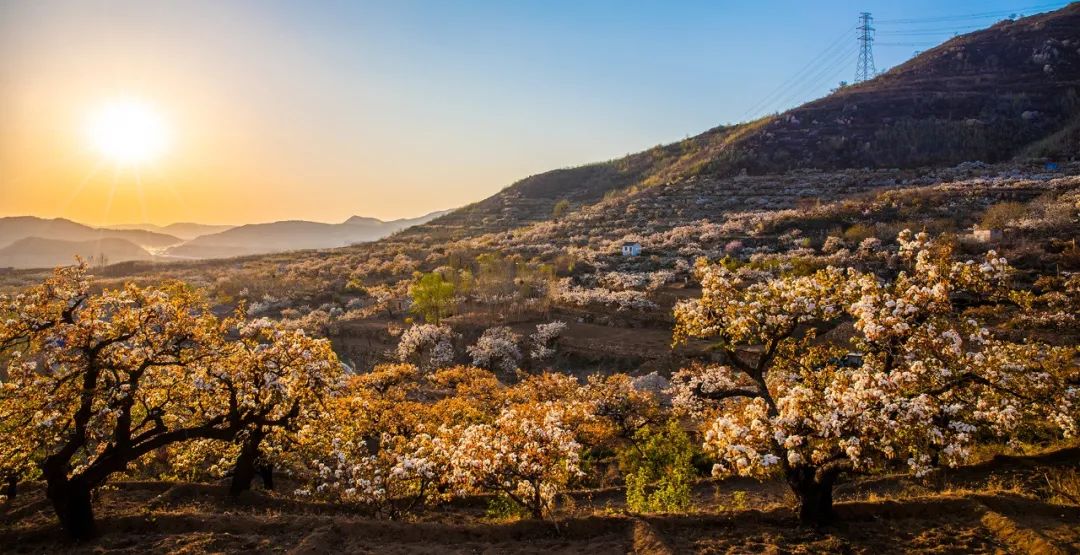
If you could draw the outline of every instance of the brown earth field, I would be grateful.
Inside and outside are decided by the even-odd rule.
[[[485,516],[486,498],[465,499],[398,521],[369,518],[361,507],[305,501],[284,493],[255,491],[227,501],[223,485],[168,482],[118,482],[99,493],[97,509],[101,534],[97,539],[80,544],[63,541],[41,487],[25,483],[18,498],[4,506],[0,522],[0,553],[518,553],[1041,553],[1080,553],[1080,447],[1073,446],[1025,456],[997,456],[979,465],[943,471],[920,480],[901,475],[852,480],[836,488],[838,523],[819,529],[800,527],[789,507],[790,501],[785,484],[741,479],[700,482],[696,488],[695,511],[678,515],[638,515],[626,513],[619,488],[573,492],[564,499],[554,521],[497,521]]]

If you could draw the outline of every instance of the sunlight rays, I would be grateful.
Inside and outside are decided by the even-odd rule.
[[[93,113],[87,122],[86,132],[89,139],[102,156],[118,165],[129,166],[138,166],[157,160],[167,149],[171,140],[168,127],[164,119],[154,106],[144,101],[132,98],[123,98],[110,101]]]

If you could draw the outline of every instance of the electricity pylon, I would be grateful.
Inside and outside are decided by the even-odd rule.
[[[860,43],[860,50],[857,65],[856,73],[854,81],[859,82],[871,79],[876,75],[876,69],[874,61],[872,48],[874,28],[872,26],[872,15],[868,12],[862,12],[859,19],[860,25],[856,28],[859,32],[858,39]]]

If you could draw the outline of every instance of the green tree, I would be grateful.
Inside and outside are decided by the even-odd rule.
[[[627,505],[633,512],[679,512],[687,510],[691,504],[691,490],[695,472],[692,462],[693,447],[689,437],[681,428],[677,420],[670,420],[667,425],[658,428],[646,427],[635,432],[633,445],[620,452],[620,464],[625,470]]]
[[[438,272],[423,274],[418,274],[416,282],[410,287],[409,292],[412,299],[411,311],[422,316],[426,322],[437,324],[452,313],[455,293],[455,287],[453,283],[448,281]]]
[[[552,216],[556,219],[561,219],[568,211],[570,207],[570,202],[565,199],[561,199],[553,205]]]

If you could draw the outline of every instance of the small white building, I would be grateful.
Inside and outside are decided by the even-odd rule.
[[[641,247],[640,243],[634,242],[632,243],[625,243],[622,245],[621,252],[622,256],[639,256],[641,253]]]
[[[976,240],[982,242],[992,242],[1001,240],[1003,237],[1003,233],[1001,229],[975,229],[973,233]]]

